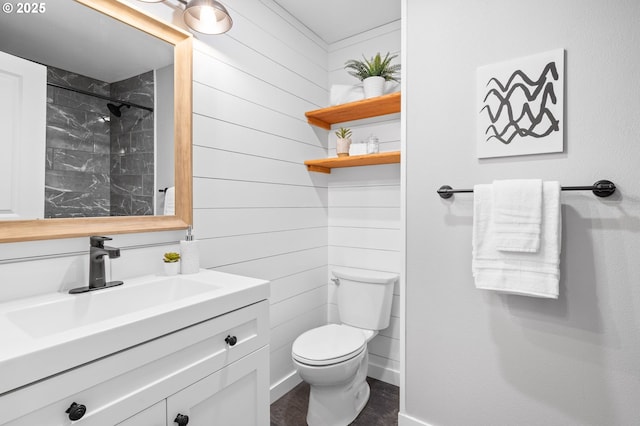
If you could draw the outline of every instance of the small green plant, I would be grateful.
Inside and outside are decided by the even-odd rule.
[[[180,259],[180,254],[175,252],[166,252],[168,253],[164,253],[163,261],[166,263],[174,263],[179,261]]]
[[[342,139],[346,139],[350,137],[352,133],[350,129],[342,127],[340,127],[335,133],[338,138]]]
[[[384,58],[382,58],[379,51],[375,56],[369,59],[363,56],[364,61],[356,60],[348,60],[345,64],[345,68],[349,74],[357,78],[361,81],[369,77],[376,76],[382,77],[387,81],[399,81],[399,77],[395,75],[402,69],[400,64],[391,65],[391,61],[398,56],[396,55],[391,56],[388,51]]]

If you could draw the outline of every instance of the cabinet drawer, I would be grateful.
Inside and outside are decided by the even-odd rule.
[[[86,406],[86,413],[80,420],[74,421],[73,425],[100,425],[111,426],[126,419],[208,375],[268,344],[269,337],[268,302],[263,301],[153,340],[6,394],[0,398],[1,421],[13,426],[53,425],[68,425],[72,423],[65,412],[73,402]],[[226,336],[235,336],[236,342],[232,347],[225,341]]]

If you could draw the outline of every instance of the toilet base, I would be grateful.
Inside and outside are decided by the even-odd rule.
[[[365,349],[365,355],[360,363],[357,373],[353,379],[349,382],[339,386],[324,386],[310,385],[309,405],[306,419],[309,426],[346,426],[354,420],[360,413],[368,401],[370,396],[370,387],[366,380],[366,376],[368,365],[368,355]]]

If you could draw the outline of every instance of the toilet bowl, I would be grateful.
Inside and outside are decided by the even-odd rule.
[[[330,324],[307,331],[299,336],[294,343],[292,353],[294,364],[301,378],[310,385],[310,393],[307,422],[311,426],[331,426],[346,425],[353,421],[364,407],[369,399],[370,390],[366,378],[368,366],[367,342],[378,333],[367,330],[362,330],[346,325]]]
[[[292,347],[292,358],[297,371],[301,378],[310,385],[310,392],[307,419],[308,426],[346,426],[356,418],[369,399],[370,389],[366,379],[368,367],[367,343],[381,330],[389,325],[393,286],[398,277],[396,274],[370,272],[363,274],[354,274],[348,271],[334,271],[333,275],[338,279],[338,310],[342,324],[329,324],[306,331],[295,340]]]

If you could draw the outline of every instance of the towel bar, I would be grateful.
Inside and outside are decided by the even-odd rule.
[[[616,187],[614,183],[608,180],[599,180],[591,186],[575,186],[561,187],[561,190],[566,191],[570,191],[591,190],[597,197],[608,197],[616,192]],[[472,193],[474,189],[454,189],[447,185],[442,185],[437,191],[437,192],[441,198],[446,199],[451,198],[454,193]]]

